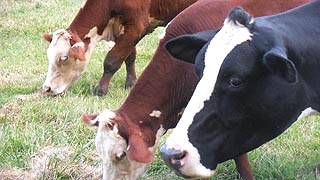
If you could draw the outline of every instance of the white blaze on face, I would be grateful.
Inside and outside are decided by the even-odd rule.
[[[192,97],[187,106],[177,126],[173,131],[171,135],[167,139],[166,144],[168,148],[172,148],[188,151],[186,162],[185,160],[183,167],[179,170],[184,174],[190,176],[197,176],[208,177],[214,175],[214,170],[209,169],[203,166],[200,162],[200,156],[198,150],[191,144],[187,135],[188,129],[192,123],[195,116],[204,106],[205,101],[209,100],[212,93],[214,89],[220,68],[223,62],[226,57],[234,48],[236,46],[248,40],[251,40],[252,35],[247,28],[242,25],[236,24],[226,19],[223,27],[210,42],[206,53],[204,61],[205,65],[202,78],[199,82]]]
[[[113,120],[116,116],[116,114],[110,110],[106,110],[99,115],[93,123],[99,121],[98,133],[95,140],[97,151],[102,160],[103,164],[103,180],[115,180],[119,179],[134,180],[138,178],[143,175],[149,164],[145,163],[140,163],[127,158],[127,155],[121,160],[117,160],[116,156],[123,153],[127,151],[128,147],[125,139],[119,135],[118,130],[117,124],[114,124]],[[154,153],[161,137],[165,131],[161,126],[158,130],[156,136],[156,142],[154,146],[149,148],[150,152]]]

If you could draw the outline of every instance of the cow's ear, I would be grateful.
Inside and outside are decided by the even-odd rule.
[[[263,58],[263,62],[268,68],[271,72],[283,78],[287,81],[291,83],[295,83],[299,80],[298,79],[297,71],[293,62],[287,58],[287,56],[285,52],[280,48],[274,47],[276,48],[273,48],[265,54]]]
[[[129,159],[134,160],[138,162],[144,163],[148,163],[152,162],[153,158],[153,154],[149,151],[147,146],[140,135],[138,134],[132,134],[134,135],[130,135],[128,142],[128,147],[127,154]]]
[[[170,40],[164,45],[165,47],[171,55],[175,58],[189,63],[193,63],[194,65],[196,57],[201,48],[214,37],[217,32],[217,30],[208,30],[210,31],[205,31],[193,34],[179,36]]]
[[[73,34],[73,38],[72,41],[76,40],[75,42],[77,43],[73,44],[69,51],[69,54],[77,59],[81,60],[79,61],[83,61],[87,60],[85,58],[85,54],[88,48],[90,42],[90,38],[85,38],[82,42],[80,38],[73,39],[76,37],[79,37],[76,35],[75,37]]]
[[[48,33],[44,33],[43,36],[43,38],[49,42],[53,41],[52,40],[53,35]]]
[[[70,56],[74,57],[75,58],[81,60],[79,61],[84,61],[85,59],[85,50],[86,52],[85,46],[83,42],[78,42],[80,43],[76,43],[70,48],[69,52]]]
[[[97,114],[93,115],[86,114],[82,115],[82,118],[81,118],[83,122],[90,126],[99,126],[99,122],[97,118],[98,115]]]

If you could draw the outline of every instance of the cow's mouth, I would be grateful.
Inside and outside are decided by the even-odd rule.
[[[50,89],[52,88],[45,90],[43,89],[41,90],[43,94],[49,95],[54,97],[59,96],[63,96],[65,93],[65,91],[59,92],[55,92]]]

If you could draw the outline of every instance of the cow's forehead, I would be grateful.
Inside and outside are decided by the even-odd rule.
[[[56,31],[53,33],[52,42],[51,40],[51,45],[56,45],[58,41],[59,40],[61,39],[65,41],[69,41],[71,38],[71,34],[67,32],[67,31],[63,29],[60,29]]]
[[[105,110],[99,115],[98,115],[94,121],[98,121],[99,123],[99,130],[106,129],[106,126],[113,126],[115,122],[114,121],[115,116],[116,118],[116,113],[110,110]],[[116,130],[115,134],[118,134],[118,131]]]
[[[176,129],[183,124],[185,131],[191,123],[194,117],[203,107],[205,101],[209,100],[212,93],[214,89],[216,82],[221,66],[225,59],[236,46],[244,42],[251,40],[252,35],[247,27],[244,26],[228,19],[226,19],[224,25],[221,29],[209,43],[207,50],[205,54],[204,64],[205,64],[204,68],[203,75],[197,86],[195,91],[182,117],[181,122],[186,121],[188,122],[179,123]]]
[[[210,97],[214,89],[217,79],[219,73],[222,65],[227,56],[230,54],[233,49],[244,42],[251,40],[252,35],[247,27],[237,23],[238,22],[231,21],[227,18],[224,23],[224,25],[220,31],[216,35],[209,43],[204,59],[204,66],[203,75],[199,83],[203,87],[197,87],[195,91],[200,91],[199,96],[200,97],[196,97],[202,105],[198,105],[198,107],[203,107],[205,101],[209,100]],[[198,109],[199,112],[202,109]]]
[[[209,70],[206,72],[211,72],[214,70],[216,74],[220,68],[222,63],[229,53],[238,45],[244,42],[251,40],[252,35],[247,27],[244,26],[233,21],[229,21],[229,19],[226,19],[223,27],[222,28],[215,36],[210,42],[205,55],[205,69]]]
[[[68,52],[71,46],[70,44],[71,36],[67,31],[63,29],[59,29],[53,33],[52,40],[47,51],[47,53],[49,61],[50,62],[55,64],[56,61],[58,56],[64,56],[68,55]]]

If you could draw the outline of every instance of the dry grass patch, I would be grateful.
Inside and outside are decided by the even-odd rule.
[[[26,94],[18,95],[17,98],[18,99],[22,101],[26,101],[39,98],[43,97],[45,95],[41,92],[40,88],[39,90],[37,90],[30,94]]]
[[[30,160],[29,164],[28,169],[23,169],[7,166],[3,167],[0,171],[0,175],[1,179],[11,180],[22,179],[26,180],[31,179],[42,179],[51,180],[58,178],[57,175],[58,173],[60,177],[64,177],[68,179],[91,179],[89,180],[101,179],[101,168],[90,165],[83,162],[74,162],[73,155],[75,152],[72,148],[68,147],[63,147],[47,146],[40,151]],[[98,161],[98,156],[92,155],[94,160]]]

